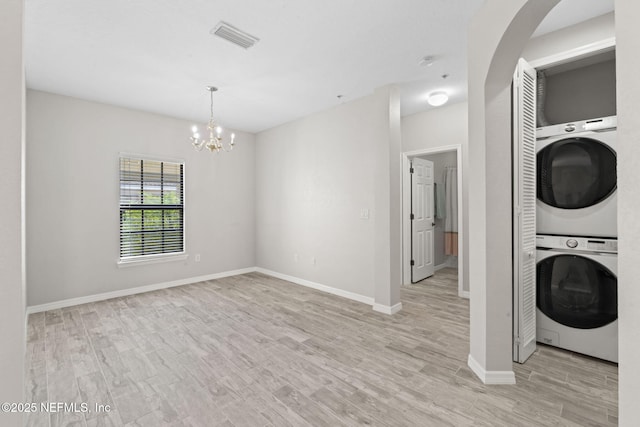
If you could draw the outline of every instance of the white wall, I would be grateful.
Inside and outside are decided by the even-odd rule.
[[[257,134],[256,139],[256,176],[257,188],[256,219],[257,225],[256,256],[259,267],[322,284],[371,298],[374,298],[374,223],[376,219],[374,191],[375,158],[372,144],[384,130],[383,121],[376,122],[380,108],[374,94]],[[360,219],[360,209],[369,209],[370,219]]]
[[[468,104],[464,102],[454,104],[432,109],[419,113],[403,117],[402,120],[402,151],[405,152],[457,144],[466,145],[468,138]]]
[[[255,143],[253,134],[237,132],[236,147],[232,152],[214,155],[207,151],[195,152],[187,141],[192,123],[182,120],[36,91],[27,91],[27,237],[28,305],[36,305],[78,297],[206,275],[254,266]],[[119,213],[118,156],[120,152],[130,152],[185,160],[185,204],[186,249],[190,256],[186,261],[118,268],[119,246]],[[194,254],[201,254],[201,262],[194,263]]]
[[[640,112],[637,107],[640,96],[640,86],[638,82],[638,71],[640,67],[640,29],[637,19],[640,14],[640,4],[635,0],[616,0],[617,81],[618,139],[618,233],[619,246],[618,269],[619,354],[619,418],[621,426],[636,426],[640,417],[640,406],[637,399],[640,394],[640,370],[637,365],[640,354],[640,288],[639,284],[640,270],[640,223],[637,218],[640,207],[640,192],[638,188],[638,170],[640,170]]]
[[[22,0],[7,0],[0,3],[0,50],[2,57],[0,64],[0,145],[0,154],[3,164],[0,170],[0,194],[2,194],[2,209],[0,219],[0,299],[0,389],[0,402],[23,402],[23,382],[25,346],[24,252],[23,167],[24,129],[24,73],[22,49],[22,31],[23,7]],[[23,424],[21,414],[0,413],[0,424],[4,426],[18,426]]]
[[[530,62],[560,53],[602,41],[615,36],[615,26],[614,13],[609,13],[560,30],[537,37],[530,40],[520,55]]]
[[[373,98],[376,106],[374,113],[369,119],[369,126],[376,125],[379,129],[374,138],[370,140],[370,148],[374,153],[374,204],[376,215],[374,225],[374,267],[375,299],[374,310],[392,314],[402,308],[400,300],[400,285],[402,281],[402,227],[401,214],[402,192],[401,183],[402,179],[401,164],[401,123],[399,90],[392,86],[386,86],[375,91]]]
[[[399,164],[393,170],[391,162],[399,162],[399,105],[394,88],[382,88],[371,95],[260,133],[256,139],[257,221],[256,264],[263,268],[369,298],[388,308],[399,302],[400,268],[400,233],[395,233],[397,250],[391,238],[393,221],[400,221],[391,214],[390,201],[397,197],[396,210],[400,211]],[[369,219],[360,218],[362,209],[369,210]],[[398,258],[395,269],[390,260],[394,255]]]

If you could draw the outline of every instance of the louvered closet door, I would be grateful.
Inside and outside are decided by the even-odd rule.
[[[513,195],[514,209],[513,251],[514,265],[514,361],[524,363],[536,349],[536,169],[536,71],[524,60],[520,58],[514,79],[514,101],[513,105],[514,141]]]

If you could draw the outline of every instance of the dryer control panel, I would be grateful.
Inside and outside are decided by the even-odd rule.
[[[600,132],[615,129],[617,128],[617,116],[606,117],[561,124],[553,125],[537,128],[536,133],[536,138],[540,139],[576,133],[591,131]]]
[[[594,252],[598,252],[617,253],[618,249],[617,243],[617,239],[578,237],[565,236],[543,235],[536,235],[536,245],[538,248],[559,249],[567,249]]]

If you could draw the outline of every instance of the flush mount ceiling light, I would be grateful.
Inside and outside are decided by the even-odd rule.
[[[430,93],[427,97],[427,102],[432,106],[439,106],[443,105],[448,101],[449,97],[447,93],[443,91],[438,91]]]
[[[210,93],[211,104],[210,105],[210,119],[207,128],[209,134],[208,138],[201,138],[197,126],[192,126],[192,136],[189,138],[192,145],[197,151],[201,151],[205,147],[210,151],[216,153],[220,151],[231,151],[234,146],[235,133],[231,133],[230,138],[230,142],[226,146],[223,144],[222,137],[223,130],[215,121],[213,115],[213,93],[218,89],[213,86],[207,86],[206,88]]]

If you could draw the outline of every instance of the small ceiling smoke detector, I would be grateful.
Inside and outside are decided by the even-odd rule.
[[[258,38],[247,33],[221,20],[210,32],[210,34],[215,35],[241,47],[247,49],[256,44],[259,40]]]
[[[425,67],[430,67],[434,64],[435,60],[435,57],[430,55],[424,57],[419,60],[419,65]]]
[[[427,97],[427,102],[432,106],[439,106],[443,105],[448,101],[449,97],[447,93],[443,91],[438,91],[430,93]]]

